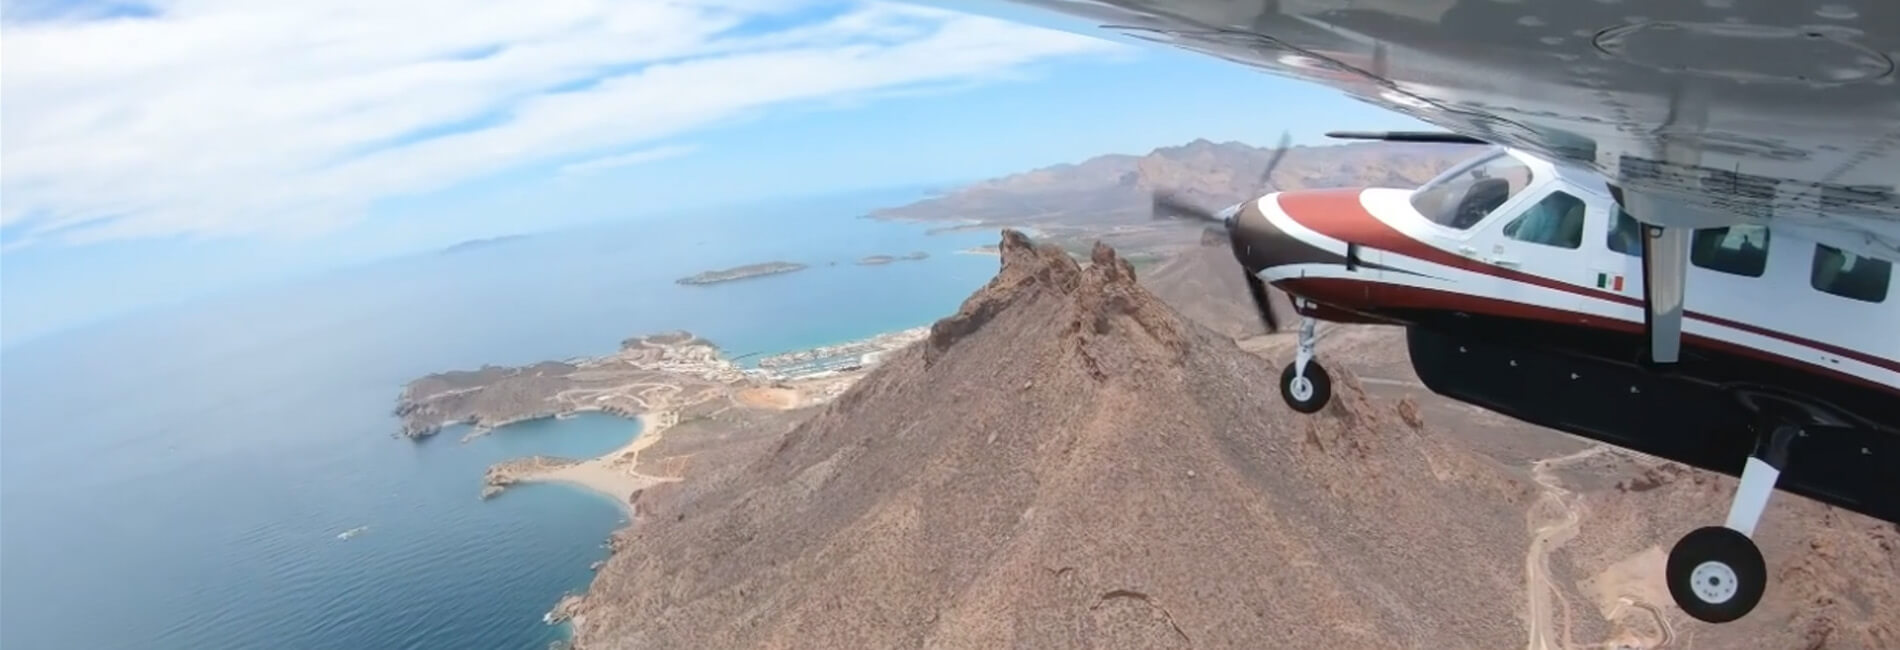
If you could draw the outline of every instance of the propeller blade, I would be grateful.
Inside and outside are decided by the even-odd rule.
[[[1267,188],[1272,186],[1272,173],[1284,158],[1289,148],[1291,139],[1289,131],[1283,131],[1273,154],[1262,173],[1260,181],[1257,185],[1256,195],[1264,194]]]
[[[1214,212],[1188,202],[1170,192],[1156,192],[1152,198],[1152,213],[1155,219],[1188,218],[1198,219],[1215,223],[1223,223],[1224,219]]]
[[[1326,133],[1328,138],[1343,139],[1376,140],[1394,142],[1442,143],[1486,145],[1490,143],[1477,138],[1455,133],[1437,132],[1375,131],[1335,131]]]
[[[1207,209],[1189,202],[1172,191],[1166,190],[1155,190],[1151,197],[1151,214],[1156,220],[1190,218],[1213,223],[1226,224],[1228,216],[1227,212],[1235,208],[1216,211]],[[1268,187],[1273,185],[1272,174],[1284,158],[1289,149],[1291,140],[1290,132],[1284,130],[1270,158],[1262,172],[1256,195],[1264,193]]]
[[[1269,304],[1269,299],[1265,282],[1255,275],[1243,270],[1251,297],[1256,310],[1268,332],[1278,332],[1279,328],[1272,314]]]

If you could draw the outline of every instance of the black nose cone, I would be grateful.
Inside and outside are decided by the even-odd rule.
[[[1279,210],[1276,195],[1270,195],[1259,200],[1247,202],[1234,216],[1229,231],[1236,258],[1249,273],[1257,273],[1270,267],[1293,264],[1324,263],[1344,263],[1344,258],[1338,254],[1319,248],[1288,233],[1274,224],[1262,210],[1260,205],[1265,204],[1271,209]]]

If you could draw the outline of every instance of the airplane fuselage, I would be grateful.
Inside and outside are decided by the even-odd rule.
[[[1246,268],[1299,300],[1301,314],[1330,321],[1402,324],[1411,327],[1414,368],[1433,390],[1525,420],[1720,471],[1738,473],[1763,409],[1816,426],[1842,428],[1825,443],[1808,445],[1811,456],[1841,454],[1830,464],[1883,461],[1900,449],[1900,287],[1892,287],[1892,262],[1844,253],[1793,233],[1749,225],[1696,232],[1683,299],[1683,362],[1659,371],[1643,365],[1645,321],[1641,226],[1620,211],[1602,180],[1503,149],[1454,168],[1416,190],[1373,188],[1280,192],[1241,205],[1234,222],[1236,253]],[[1869,493],[1864,486],[1832,485],[1818,476],[1784,475],[1786,489],[1891,520],[1900,518],[1900,496],[1870,500],[1840,495]]]
[[[1225,223],[1256,308],[1271,325],[1264,280],[1299,298],[1303,314],[1295,357],[1281,373],[1280,396],[1295,411],[1315,414],[1329,405],[1332,381],[1317,353],[1314,319],[1403,323],[1414,370],[1437,393],[1549,427],[1740,478],[1724,524],[1689,530],[1669,552],[1663,577],[1678,608],[1705,623],[1736,621],[1760,603],[1770,576],[1753,536],[1771,493],[1781,489],[1900,524],[1900,299],[1888,295],[1900,249],[1900,66],[1900,4],[1870,0],[1789,0],[1773,2],[1412,2],[1400,0],[1015,0],[1083,18],[1076,29],[1151,40],[1318,84],[1448,129],[1456,136],[1517,149],[1503,164],[1456,169],[1415,191],[1377,189],[1285,193],[1242,204]],[[1189,215],[1170,198],[1155,205]]]
[[[1290,293],[1375,320],[1390,321],[1412,311],[1458,311],[1629,333],[1642,332],[1644,290],[1640,254],[1615,227],[1618,209],[1603,183],[1585,184],[1559,177],[1533,182],[1477,224],[1461,230],[1429,221],[1410,203],[1415,190],[1377,188],[1278,193],[1258,199],[1250,212],[1305,246],[1337,255],[1338,259],[1288,263],[1262,259],[1260,277]],[[1830,253],[1797,234],[1760,229],[1734,239],[1748,239],[1750,260],[1722,260],[1721,242],[1689,267],[1684,334],[1689,344],[1778,364],[1789,370],[1881,389],[1900,398],[1900,296],[1887,297],[1890,280],[1870,279],[1871,288],[1852,296],[1817,289],[1816,258]],[[1572,248],[1514,238],[1502,232],[1506,223],[1554,191],[1576,197],[1583,208],[1580,241]],[[1345,264],[1349,244],[1357,244],[1355,269]],[[1856,262],[1890,268],[1891,262],[1862,258]],[[1849,294],[1860,287],[1846,287],[1837,270],[1833,278]]]

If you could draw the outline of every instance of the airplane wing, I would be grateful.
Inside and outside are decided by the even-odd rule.
[[[1900,4],[1889,0],[1162,0],[1012,0],[1085,19],[1101,29],[1199,52],[1285,76],[1315,82],[1456,132],[1602,174],[1622,193],[1633,216],[1661,226],[1714,227],[1735,224],[1772,224],[1854,252],[1900,261],[1900,92],[1894,60],[1900,57]]]

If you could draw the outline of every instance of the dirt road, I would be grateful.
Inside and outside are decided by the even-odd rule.
[[[1582,515],[1582,505],[1551,471],[1553,467],[1589,458],[1605,451],[1605,447],[1595,446],[1576,453],[1534,461],[1531,467],[1533,478],[1543,489],[1543,493],[1529,511],[1527,518],[1532,538],[1525,560],[1528,638],[1527,649],[1534,650],[1566,649],[1574,647],[1570,607],[1560,588],[1550,581],[1548,556],[1575,535]],[[1558,613],[1563,619],[1561,639],[1555,629]]]

